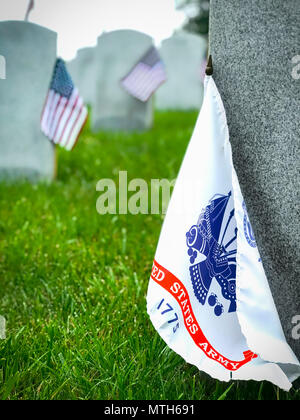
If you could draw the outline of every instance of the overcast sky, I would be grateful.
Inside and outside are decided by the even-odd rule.
[[[97,37],[104,31],[119,29],[135,29],[151,35],[157,43],[171,35],[175,29],[181,26],[184,20],[184,14],[174,9],[174,0],[35,0],[35,6],[30,15],[29,21],[48,27],[58,33],[58,55],[68,60],[75,56],[77,49],[87,46],[95,45]],[[0,0],[0,20],[23,20],[25,15],[29,0]]]

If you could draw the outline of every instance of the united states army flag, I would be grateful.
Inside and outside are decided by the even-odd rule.
[[[206,76],[204,102],[175,186],[162,229],[152,270],[147,297],[147,310],[154,327],[169,346],[189,363],[193,364],[213,377],[225,381],[232,379],[269,381],[285,390],[290,390],[292,381],[300,376],[300,364],[286,341],[264,270],[232,160],[232,154],[224,106],[212,76]]]

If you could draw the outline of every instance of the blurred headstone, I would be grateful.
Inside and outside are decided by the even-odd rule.
[[[203,98],[203,80],[207,50],[207,42],[204,37],[184,32],[179,32],[174,34],[171,38],[164,40],[160,49],[160,54],[165,64],[168,78],[166,83],[157,91],[155,101],[156,108],[161,109],[180,109],[178,110],[200,109]]]
[[[67,67],[72,79],[77,87],[85,103],[92,104],[95,92],[95,82],[96,78],[95,69],[95,58],[96,48],[92,47],[89,47],[78,50],[77,55],[73,60],[67,63]]]
[[[17,21],[0,22],[0,55],[5,56],[6,68],[6,78],[0,80],[0,177],[11,178],[25,177],[32,179],[52,179],[55,171],[55,162],[54,147],[41,132],[40,125],[40,118],[51,77],[56,57],[56,33],[32,23]]]
[[[120,30],[102,34],[98,39],[96,58],[96,78],[95,95],[92,110],[92,129],[95,131],[99,130],[126,131],[140,131],[145,130],[151,127],[153,119],[153,103],[151,98],[148,102],[144,103],[133,97],[125,91],[120,82],[153,44],[152,38],[142,33],[131,30]]]
[[[222,96],[227,114],[233,152],[233,159],[238,175],[266,273],[274,298],[287,340],[300,359],[300,340],[293,332],[295,325],[293,321],[300,312],[300,280],[299,263],[300,249],[299,214],[299,137],[300,80],[293,79],[293,57],[299,52],[300,4],[299,0],[272,0],[247,2],[240,0],[212,0],[210,19],[210,51],[212,55],[214,70],[214,78]]]

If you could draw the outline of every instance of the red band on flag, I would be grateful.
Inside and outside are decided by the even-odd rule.
[[[200,327],[193,312],[188,292],[182,282],[170,272],[156,262],[155,260],[154,262],[151,275],[151,279],[161,286],[173,296],[179,305],[181,309],[186,329],[197,346],[211,359],[219,363],[229,371],[235,371],[239,369],[244,365],[252,361],[252,359],[257,358],[256,354],[249,350],[243,353],[244,355],[244,359],[240,361],[232,361],[222,355],[211,346]]]

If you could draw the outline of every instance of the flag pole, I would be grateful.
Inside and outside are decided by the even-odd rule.
[[[29,15],[32,10],[34,7],[34,0],[30,0],[29,3],[26,13],[26,14],[24,19],[27,23],[29,19]]]
[[[55,179],[57,178],[58,170],[58,156],[57,147],[55,144],[55,174],[54,172]]]
[[[206,69],[206,75],[210,76],[213,75],[213,70],[212,57],[213,56],[209,55],[208,61]]]
[[[57,151],[57,147],[54,143],[53,147],[54,145],[54,162],[53,179],[55,180],[57,178],[58,168],[58,160]]]

